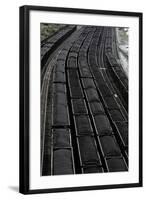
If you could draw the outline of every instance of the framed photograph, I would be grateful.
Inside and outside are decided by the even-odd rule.
[[[20,192],[24,194],[58,192],[133,187],[138,187],[142,186],[142,13],[114,11],[80,9],[32,6],[22,6],[20,9]]]

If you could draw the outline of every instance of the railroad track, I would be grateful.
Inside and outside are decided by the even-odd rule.
[[[78,31],[75,26],[68,26],[65,31],[61,30],[59,34],[59,42],[51,37],[42,47],[42,61],[42,71],[41,106],[41,175],[48,175],[75,174],[86,173],[98,173],[124,171],[128,171],[128,80],[119,62],[117,48],[115,28],[109,27],[82,26]],[[49,44],[50,42],[56,44],[56,50],[52,50]]]

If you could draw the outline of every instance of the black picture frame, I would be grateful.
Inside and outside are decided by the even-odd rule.
[[[20,142],[19,150],[20,160],[20,170],[19,189],[20,193],[26,194],[43,193],[61,192],[74,191],[93,190],[104,189],[122,188],[137,187],[141,187],[142,185],[142,141],[142,84],[142,28],[142,22],[143,18],[142,13],[132,12],[113,11],[99,10],[80,9],[70,8],[37,6],[27,6],[29,5],[20,7],[20,20],[19,22],[20,32],[20,87],[20,132],[19,136]],[[65,188],[43,189],[30,190],[29,186],[29,158],[30,160],[29,153],[29,129],[30,125],[29,118],[29,110],[30,106],[29,99],[29,90],[30,92],[29,84],[30,80],[29,79],[29,44],[30,40],[29,35],[29,20],[30,16],[29,14],[31,10],[35,10],[39,11],[50,12],[54,11],[58,12],[81,13],[87,14],[91,14],[112,15],[116,16],[139,17],[139,182],[135,183],[111,185],[94,186],[72,187]]]

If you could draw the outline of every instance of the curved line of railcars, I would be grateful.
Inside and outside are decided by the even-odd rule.
[[[69,174],[73,174],[75,173],[73,157],[73,152],[71,142],[70,127],[70,123],[68,109],[67,100],[66,87],[65,66],[65,59],[63,60],[58,59],[56,63],[56,67],[54,68],[53,75],[53,92],[52,113],[52,132],[53,130],[52,138],[53,136],[52,143],[52,165],[51,174],[54,175]],[[69,143],[64,141],[68,141],[69,138]]]
[[[106,55],[108,58],[109,64],[110,62],[110,67],[112,67],[113,77],[115,81],[115,83],[119,89],[121,93],[125,100],[127,107],[126,107],[128,111],[128,81],[126,76],[120,64],[117,63],[117,59],[115,58],[119,57],[112,52],[113,51],[114,51],[118,54],[116,47],[117,47],[116,37],[115,30],[114,28],[110,28],[107,35],[108,35],[108,39],[111,41],[106,43],[105,44],[105,49]],[[113,122],[115,126],[118,131],[119,138],[123,151],[125,151],[125,155],[128,157],[128,122],[126,117],[123,121],[121,117],[119,120],[113,120]],[[119,123],[122,124],[127,134],[127,136],[125,136],[125,133],[121,131],[121,129],[118,125]],[[109,37],[110,33],[111,31],[111,36]],[[126,83],[124,85],[124,83],[126,79]],[[128,163],[128,158],[127,160]],[[112,62],[113,61],[115,62]]]
[[[90,76],[88,77],[88,73],[87,73],[85,78],[87,78],[92,77]],[[82,78],[82,75],[79,76]],[[126,165],[124,165],[125,167],[126,169]],[[88,95],[91,96],[93,95]],[[93,93],[92,92],[92,94],[93,94]],[[92,99],[91,98],[91,100],[92,100]],[[97,99],[96,98],[96,100],[97,100]],[[121,159],[121,158],[120,157],[120,159]]]
[[[112,99],[112,95],[110,94],[110,90],[108,93],[108,88],[107,86],[106,90],[104,90],[105,93],[106,91],[105,95],[106,93],[106,97],[104,94],[103,96],[103,87],[101,88],[99,88],[100,84],[98,83],[103,83],[101,85],[102,87],[104,83],[105,85],[105,82],[99,69],[96,68],[94,64],[95,64],[95,60],[94,63],[90,62],[90,58],[88,55],[88,59],[91,67],[91,71],[93,72],[93,76],[98,79],[96,80],[97,86],[98,90],[99,89],[101,95],[102,93],[102,99],[103,99],[111,95],[111,97]],[[95,54],[93,50],[95,49],[95,51],[97,51],[96,46],[97,44],[96,43],[92,43],[92,44],[94,47],[92,48],[92,52],[95,56]],[[91,54],[90,47],[89,49],[89,54]],[[105,101],[104,104],[104,105],[106,105],[105,103],[108,101]],[[99,38],[99,35],[96,36]],[[99,82],[97,80],[101,80]],[[98,67],[97,64],[96,66]],[[104,98],[103,97],[104,96]]]
[[[68,68],[68,74],[69,82],[72,84],[69,84],[72,88],[73,84],[76,88],[80,87],[80,88],[81,95],[76,95],[74,92],[73,95],[70,87],[71,99],[71,101],[73,113],[75,128],[77,144],[79,152],[80,164],[81,170],[82,168],[82,173],[97,172],[97,168],[99,172],[99,170],[97,167],[97,155],[97,151],[94,149],[95,145],[94,147],[95,142],[92,137],[93,137],[93,133],[89,117],[87,112],[87,108],[85,106],[84,98],[79,79],[79,76],[77,66],[75,66],[75,68],[71,66],[67,66]],[[80,113],[75,111],[75,107],[76,105],[72,102],[81,103],[82,101],[82,108]],[[76,49],[75,53],[78,53],[80,48],[80,44],[82,44],[82,39],[84,42],[84,37],[79,41],[78,42],[78,50]],[[88,148],[86,148],[89,143],[90,149],[90,151],[92,148],[92,152],[90,153]],[[81,127],[83,123],[87,125],[85,127]],[[87,124],[89,121],[89,128],[88,126],[85,122],[86,120]],[[91,156],[91,154],[93,153],[95,153],[94,156]],[[86,142],[85,138],[87,138],[88,136],[88,140]],[[75,78],[75,80],[70,80],[73,78]],[[79,120],[83,120],[82,122]],[[91,143],[88,142],[90,141]],[[74,73],[74,77],[73,75]],[[91,144],[92,142],[92,146]]]

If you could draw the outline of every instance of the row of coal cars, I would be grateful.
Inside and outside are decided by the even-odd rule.
[[[79,156],[79,166],[81,170],[81,173],[92,173],[103,172],[103,168],[97,146],[96,138],[91,119],[87,100],[86,95],[90,100],[91,103],[97,100],[95,91],[90,86],[86,91],[85,95],[85,88],[84,82],[86,84],[88,80],[92,78],[88,65],[87,60],[87,50],[91,40],[94,30],[95,32],[95,27],[86,27],[83,33],[79,38],[74,44],[70,50],[68,58],[73,57],[76,61],[76,65],[71,65],[67,61],[67,68],[68,82],[71,102],[73,119],[74,123],[75,131],[75,139],[76,139]]]
[[[121,160],[119,159],[115,159],[115,163],[114,166],[119,165],[124,170],[128,169],[128,118],[126,114],[125,116],[125,112],[122,112],[123,110],[117,100],[117,95],[109,87],[106,82],[102,72],[103,69],[100,69],[100,63],[98,63],[98,68],[96,65],[96,57],[97,53],[99,50],[98,43],[100,35],[100,31],[103,35],[103,33],[99,27],[99,31],[95,32],[94,37],[95,40],[92,41],[88,51],[89,57],[89,65],[91,68],[92,73],[94,78],[95,78],[95,82],[99,92],[102,102],[103,105],[112,125],[112,127],[115,133],[117,141],[124,156]],[[112,54],[112,58],[113,56],[116,61],[115,57],[116,57],[113,53],[113,41],[111,41],[115,38],[110,34],[105,34],[104,45],[104,52],[103,56],[106,57],[107,53],[108,52]],[[108,33],[112,33],[111,30],[115,28],[106,28],[106,32]],[[111,71],[111,65],[107,65],[106,71]],[[122,164],[119,163],[123,163],[122,159],[123,159],[125,163],[126,160],[126,167],[122,167]],[[117,80],[113,79],[114,80],[114,84],[119,84],[120,79]],[[121,66],[117,65],[116,64],[117,70],[119,67],[119,71],[121,70],[122,72]],[[128,102],[126,98],[125,99],[127,105],[129,103]],[[128,115],[128,111],[127,109],[127,113]],[[114,158],[113,161],[114,163]]]
[[[77,87],[78,81],[78,76],[77,78],[77,83],[75,75],[72,70],[66,70],[66,63],[67,61],[67,66],[73,66],[70,68],[76,68],[77,66],[77,53],[76,56],[72,56],[68,55],[70,49],[64,48],[60,53],[57,59],[56,65],[54,69],[53,86],[53,115],[52,113],[53,118],[52,122],[53,138],[53,143],[52,148],[53,146],[52,174],[58,175],[59,174],[72,174],[76,173],[75,164],[74,153],[71,132],[72,131],[74,130],[71,125],[72,123],[70,119],[69,112],[69,105],[68,98],[70,98],[70,95],[75,96],[75,100],[77,95],[79,95],[78,87],[72,88],[72,92],[70,89],[70,94],[67,94],[68,87],[68,80],[67,76],[71,75],[72,79],[72,83],[71,84],[73,87],[74,83]],[[72,49],[75,47],[76,50],[80,48],[81,43],[80,39],[85,35],[84,31],[76,42],[76,48],[73,44]],[[68,56],[68,61],[67,59]]]
[[[84,27],[82,32],[76,41],[75,41],[70,49],[65,48],[60,52],[55,65],[53,75],[53,94],[52,133],[53,137],[52,154],[52,174],[56,175],[63,174],[86,173],[91,173],[120,171],[124,171],[128,170],[126,159],[128,152],[128,142],[127,127],[128,125],[126,120],[120,111],[119,105],[113,93],[109,88],[105,81],[99,68],[91,62],[90,55],[93,59],[96,57],[97,45],[95,41],[98,41],[100,34],[100,28],[90,27]]]
[[[119,91],[121,95],[121,102],[122,102],[127,114],[127,115],[123,115],[123,117],[120,117],[120,114],[114,114],[115,120],[113,120],[116,127],[118,131],[120,136],[123,149],[124,149],[127,156],[128,157],[128,79],[121,65],[118,61],[118,56],[116,36],[116,32],[115,28],[109,28],[107,31],[107,35],[105,45],[105,53],[111,70],[110,71],[113,78],[115,84]],[[118,106],[117,109],[117,110],[121,112],[121,110]]]
[[[74,174],[75,172],[74,159],[72,143],[71,130],[69,113],[69,109],[67,97],[67,84],[65,68],[66,64],[66,58],[68,54],[68,48],[66,48],[61,51],[58,57],[54,68],[53,75],[53,106],[52,104],[53,109],[52,118],[52,134],[53,138],[52,151],[52,172],[50,172],[54,175],[67,174]]]
[[[106,167],[104,167],[104,170],[111,171],[120,171],[127,170],[127,166],[124,158],[118,145],[115,137],[115,133],[109,122],[109,117],[107,117],[107,111],[105,114],[105,110],[110,110],[110,114],[112,119],[112,121],[121,121],[125,120],[123,115],[122,114],[119,110],[118,103],[117,103],[113,93],[110,90],[108,86],[103,78],[101,73],[97,66],[98,65],[94,65],[94,72],[92,68],[93,66],[91,63],[90,68],[90,73],[85,76],[82,77],[82,74],[80,74],[81,79],[84,90],[84,93],[89,106],[89,110],[90,114],[92,117],[94,125],[91,127],[95,127],[96,132],[98,140],[97,144],[98,143],[100,147],[101,151],[100,157],[102,158],[102,164],[104,164],[105,162]],[[96,37],[96,35],[99,36],[100,29],[97,29],[97,31],[95,31],[93,36],[91,37],[92,39],[89,43],[85,41],[85,47],[83,43],[81,50],[80,48],[78,61],[79,61],[79,68],[83,68],[84,67],[84,63],[80,61],[80,60],[84,61],[88,59],[86,58],[92,56],[96,56],[96,52],[93,51],[93,49],[97,50],[97,45],[95,41],[94,42],[95,37],[97,41],[100,41]],[[108,106],[109,101],[107,102],[105,98],[109,98],[107,97],[111,98],[110,101],[111,102],[116,104],[118,108],[110,109],[111,108],[106,109]],[[80,58],[81,57],[79,56],[84,54],[80,54],[81,51],[86,53],[85,54],[84,56]],[[99,93],[96,91],[99,91],[102,97],[103,98],[99,98]],[[96,72],[96,78],[94,75],[95,70]],[[106,101],[102,102],[101,103],[101,99]],[[103,106],[104,104],[105,108],[104,110]],[[87,53],[88,51],[88,55],[87,57]],[[91,76],[92,73],[92,78]],[[97,76],[98,73],[98,78]]]

